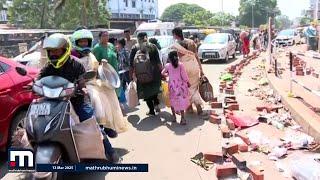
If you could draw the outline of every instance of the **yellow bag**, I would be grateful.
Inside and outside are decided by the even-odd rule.
[[[167,107],[171,107],[170,103],[169,88],[168,82],[164,81],[162,81],[162,88],[161,86],[162,90],[162,98],[164,102]]]

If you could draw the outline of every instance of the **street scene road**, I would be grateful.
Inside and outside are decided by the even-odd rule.
[[[214,1],[204,0],[200,2],[172,0],[168,2],[164,0],[141,1],[131,0],[101,0],[97,1],[79,0],[40,1],[0,0],[0,180],[28,180],[40,179],[59,180],[68,179],[121,180],[172,180],[176,179],[197,180],[227,179],[240,180],[320,180],[320,8],[319,0],[292,2],[288,0],[246,0]]]

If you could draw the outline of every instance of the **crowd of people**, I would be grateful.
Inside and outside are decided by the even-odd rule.
[[[114,39],[110,40],[108,31],[103,31],[99,33],[99,41],[95,46],[92,33],[84,27],[80,27],[74,32],[70,38],[65,35],[57,33],[46,37],[41,44],[43,49],[47,55],[47,62],[42,68],[38,78],[54,75],[62,77],[73,83],[82,76],[86,71],[98,71],[99,65],[106,67],[111,66],[120,77],[121,84],[119,88],[111,88],[98,76],[94,79],[86,83],[81,82],[80,86],[83,93],[77,94],[70,99],[75,112],[79,117],[80,123],[95,116],[104,136],[103,141],[106,152],[106,156],[113,162],[117,162],[119,158],[108,139],[117,137],[118,133],[125,132],[128,128],[128,122],[125,117],[125,100],[121,100],[124,92],[125,92],[129,83],[134,82],[137,84],[137,97],[144,100],[149,108],[146,116],[155,116],[161,112],[160,106],[161,100],[158,95],[162,93],[163,88],[161,87],[164,81],[168,84],[169,99],[172,112],[173,122],[177,121],[177,115],[181,115],[180,124],[185,126],[187,123],[184,113],[193,113],[195,107],[200,118],[204,115],[203,106],[203,100],[199,92],[200,79],[204,74],[200,61],[197,55],[197,46],[193,40],[184,38],[181,27],[171,30],[176,41],[172,46],[168,56],[168,63],[163,65],[160,56],[160,51],[161,47],[156,39],[149,39],[146,33],[142,32],[137,35],[137,41],[130,39],[130,31],[126,29],[124,38],[117,40]]]

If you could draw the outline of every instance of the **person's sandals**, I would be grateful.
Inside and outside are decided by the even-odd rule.
[[[180,125],[186,125],[187,123],[185,119],[183,118],[181,118]]]
[[[145,114],[148,116],[155,116],[156,115],[155,112],[149,112]]]
[[[161,111],[159,105],[158,105],[156,106],[155,107],[155,111],[158,113],[162,112]]]
[[[177,122],[176,117],[177,116],[172,116],[172,122],[175,123]]]

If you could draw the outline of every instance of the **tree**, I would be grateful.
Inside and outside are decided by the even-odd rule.
[[[169,21],[182,22],[184,17],[184,15],[193,14],[194,14],[200,11],[206,11],[206,10],[198,5],[194,4],[179,3],[170,6],[167,8],[166,8],[161,17],[162,20],[165,21]]]
[[[199,11],[193,14],[192,13],[186,14],[183,17],[183,22],[187,24],[188,25],[202,26],[206,26],[210,25],[210,18],[214,17],[213,16],[213,14],[211,12],[204,10],[200,11]]]
[[[300,24],[302,26],[308,25],[312,22],[312,18],[308,17],[303,17],[301,18],[300,19],[299,25]]]
[[[231,23],[236,20],[236,18],[230,14],[222,12],[220,12],[213,14],[214,15],[210,18],[209,22],[210,20],[210,25],[215,26],[230,26]]]
[[[106,0],[40,0],[13,0],[13,6],[9,10],[10,17],[9,21],[14,24],[18,24],[23,23],[24,27],[29,28],[52,28],[71,29],[75,29],[78,25],[92,26],[94,27],[100,24],[108,24],[109,14],[105,8],[106,4]]]
[[[250,27],[255,26],[253,27],[258,27],[262,24],[263,24],[267,23],[268,19],[269,16],[274,17],[280,14],[280,10],[277,7],[277,0],[240,0],[239,14],[240,22],[241,25],[245,25]],[[253,25],[252,23],[252,19],[254,23]]]
[[[281,16],[278,16],[275,18],[275,22],[276,28],[281,29],[285,29],[290,28],[293,23],[289,18],[288,16],[284,15],[279,15]]]
[[[49,28],[51,25],[50,16],[52,7],[52,3],[51,3],[46,0],[14,0],[13,2],[13,6],[9,8],[9,22],[13,24],[20,24],[22,21],[26,28]]]

